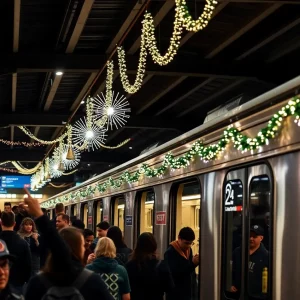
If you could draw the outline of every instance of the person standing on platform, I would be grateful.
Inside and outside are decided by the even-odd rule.
[[[64,207],[63,203],[57,203],[55,207],[55,216],[53,217],[51,221],[54,227],[56,228],[56,219],[58,215],[59,214],[63,214],[65,213],[64,208]]]
[[[108,229],[109,229],[110,225],[107,221],[102,221],[96,225],[97,232],[97,236],[94,240],[91,246],[91,250],[94,251],[98,242],[99,238],[104,237],[106,237]]]
[[[57,230],[64,229],[62,228],[69,227],[69,217],[68,215],[63,213],[59,213],[58,215],[57,213],[56,220],[56,226]]]

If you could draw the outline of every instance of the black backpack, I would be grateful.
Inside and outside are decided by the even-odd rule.
[[[40,279],[43,283],[47,289],[47,292],[46,292],[41,300],[84,300],[84,298],[80,292],[80,289],[88,279],[93,273],[93,272],[86,269],[83,269],[82,271],[72,285],[68,286],[54,286],[46,277],[42,272],[40,273],[39,274]]]

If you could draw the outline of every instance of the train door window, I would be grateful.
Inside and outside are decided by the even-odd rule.
[[[84,204],[83,203],[81,207],[82,215],[82,220],[85,225],[86,229],[88,224],[88,222],[87,224],[88,218],[88,205],[89,204],[85,203]]]
[[[77,211],[75,205],[76,207],[76,204],[72,204],[74,205],[71,205],[71,212],[70,216],[73,217],[77,215]]]
[[[272,249],[270,242],[271,242],[270,234],[271,190],[270,178],[266,175],[262,175],[260,176],[256,176],[251,178],[249,189],[249,204],[250,226],[249,254],[248,259],[249,266],[248,279],[248,294],[251,299],[269,299],[270,287],[270,280],[271,276],[268,276],[270,268],[270,259],[268,250]]]
[[[200,252],[200,247],[199,243],[200,239],[200,201],[201,197],[200,186],[199,181],[191,179],[190,181],[177,185],[176,198],[176,236],[171,237],[174,239],[177,239],[180,229],[184,227],[189,227],[193,229],[195,233],[195,239],[194,244],[192,247],[193,254],[196,254]],[[199,269],[197,266],[196,270],[196,274],[199,275]]]
[[[224,252],[225,266],[224,264],[225,293],[226,297],[233,299],[239,299],[242,279],[239,266],[242,264],[241,247],[242,246],[243,220],[242,212],[243,208],[243,185],[241,179],[228,180],[228,177],[224,185],[224,234]]]
[[[154,208],[155,198],[155,194],[153,190],[149,190],[151,191],[143,191],[138,193],[137,196],[137,204],[136,206],[138,211],[136,211],[136,215],[138,216],[138,224],[137,236],[144,232],[149,232],[153,233],[153,218]]]
[[[119,227],[124,235],[124,230],[125,220],[124,216],[125,210],[125,199],[121,197],[118,197],[112,201],[113,205],[113,223],[114,225]]]
[[[96,228],[96,225],[100,223],[103,219],[103,204],[102,200],[99,200],[94,202],[94,228]]]

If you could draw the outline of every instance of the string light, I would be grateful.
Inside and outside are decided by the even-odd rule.
[[[193,19],[189,12],[187,5],[186,0],[175,0],[176,6],[177,10],[178,8],[180,18],[184,28],[188,31],[198,32],[199,30],[203,30],[208,24],[212,16],[216,6],[218,2],[214,0],[206,0],[206,5],[205,3],[204,9],[201,15],[197,20],[193,20]]]
[[[126,99],[126,97],[122,95],[119,96],[119,92],[114,98],[114,91],[112,94],[112,100],[110,106],[107,106],[107,100],[102,93],[94,98],[93,97],[94,105],[94,116],[93,116],[98,126],[98,120],[103,118],[103,116],[107,115],[107,127],[111,126],[110,127],[112,131],[113,126],[117,128],[124,126],[130,116],[125,113],[130,112],[129,103]]]
[[[0,143],[2,143],[8,146],[19,146],[30,147],[34,147],[45,146],[41,143],[37,143],[33,142],[32,143],[19,141],[12,141],[1,139],[0,138]]]
[[[166,154],[162,163],[158,168],[150,167],[150,165],[146,164],[141,165],[137,171],[131,173],[127,171],[117,178],[110,178],[103,182],[99,182],[93,187],[89,186],[84,190],[77,191],[63,196],[66,199],[73,199],[79,196],[84,197],[92,195],[96,192],[104,193],[110,188],[118,189],[125,183],[130,184],[139,181],[142,176],[146,176],[150,178],[163,176],[167,170],[174,170],[188,167],[191,161],[193,161],[195,157],[198,157],[205,163],[209,161],[217,159],[220,154],[224,151],[230,142],[242,152],[247,151],[254,151],[269,143],[269,140],[274,139],[278,133],[284,118],[291,116],[295,116],[295,122],[300,126],[300,98],[294,98],[288,102],[288,104],[281,108],[269,121],[266,126],[259,131],[256,137],[252,138],[242,134],[238,129],[231,125],[224,131],[218,143],[206,146],[200,140],[195,142],[187,152],[181,156],[176,158],[171,152]],[[42,204],[45,207],[51,207],[51,200]],[[63,198],[56,198],[55,201],[62,202]]]

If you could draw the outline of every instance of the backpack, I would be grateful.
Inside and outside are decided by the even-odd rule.
[[[93,272],[86,269],[83,269],[71,286],[54,286],[46,277],[43,273],[39,273],[39,276],[41,280],[47,289],[47,291],[44,295],[42,299],[43,300],[84,300],[84,298],[80,292],[80,289],[88,279],[93,273]]]

